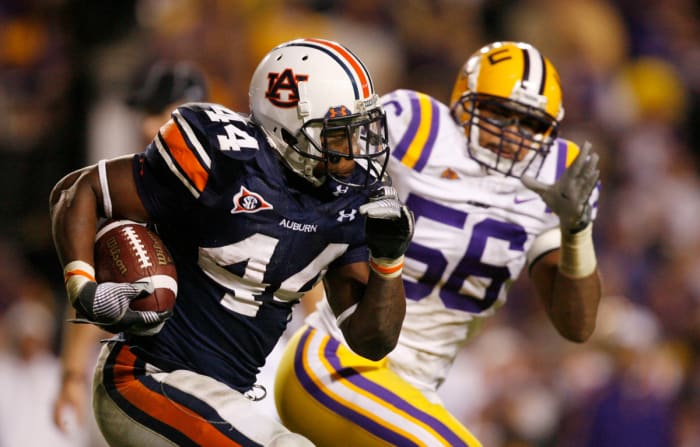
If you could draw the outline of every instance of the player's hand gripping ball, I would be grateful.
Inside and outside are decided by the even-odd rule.
[[[160,312],[173,309],[177,294],[177,273],[173,259],[159,236],[142,224],[127,220],[108,220],[97,233],[94,251],[95,272],[97,283],[111,282],[121,283],[150,282],[154,290],[151,294],[133,299],[128,306],[133,310]]]

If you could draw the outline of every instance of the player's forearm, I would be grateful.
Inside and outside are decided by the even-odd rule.
[[[555,325],[562,335],[570,340],[582,342],[588,339],[594,331],[598,305],[601,293],[600,281],[597,269],[597,262],[592,235],[592,223],[589,223],[584,229],[573,234],[562,230],[560,253],[557,269],[553,284],[550,314]]]
[[[405,295],[401,278],[385,279],[374,273],[371,273],[364,295],[358,304],[356,309],[348,320],[346,329],[344,333],[349,345],[356,353],[372,360],[378,360],[384,357],[396,347],[406,310]]]
[[[572,278],[561,272],[557,272],[553,284],[551,299],[548,311],[554,325],[561,335],[571,341],[578,342],[584,342],[593,334],[595,327],[598,307],[601,295],[601,285],[597,270],[588,276],[580,278]]]

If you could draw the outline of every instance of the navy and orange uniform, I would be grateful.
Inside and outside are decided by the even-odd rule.
[[[327,269],[369,259],[364,232],[364,218],[357,209],[366,202],[371,191],[349,188],[329,179],[317,188],[285,167],[263,131],[249,117],[212,103],[190,103],[178,108],[145,151],[133,157],[133,173],[140,198],[177,265],[179,290],[174,313],[157,335],[146,337],[130,335],[103,354],[101,376],[96,378],[122,410],[147,427],[155,427],[179,445],[188,445],[196,435],[192,419],[182,419],[182,414],[197,415],[194,419],[218,435],[233,436],[231,423],[222,417],[217,401],[222,390],[233,389],[243,393],[253,388],[258,371],[288,325],[293,305],[320,280]],[[180,413],[177,417],[163,410],[163,405],[174,401]],[[196,373],[180,382],[172,378],[182,371]],[[136,391],[123,384],[135,378],[139,383]],[[159,372],[173,373],[166,382],[159,382]],[[256,439],[248,432],[241,438]],[[205,437],[194,443],[207,443]]]

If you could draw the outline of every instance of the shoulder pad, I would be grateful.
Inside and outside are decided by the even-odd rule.
[[[558,179],[563,173],[573,162],[581,150],[578,145],[572,141],[561,138],[557,138],[553,144],[549,156],[552,157],[555,167],[555,171],[554,180]]]
[[[427,94],[409,90],[397,90],[382,97],[382,103],[386,111],[390,143],[392,148],[391,155],[405,165],[414,169],[420,170],[427,157],[423,155],[429,153],[432,149],[440,129],[440,120],[449,120],[449,113],[444,105]]]
[[[206,187],[216,159],[219,153],[236,160],[249,160],[256,156],[260,145],[261,133],[247,116],[232,111],[222,105],[211,103],[189,103],[181,106],[172,112],[170,120],[162,126],[153,142],[159,154],[172,172],[190,191],[195,197],[199,197]]]

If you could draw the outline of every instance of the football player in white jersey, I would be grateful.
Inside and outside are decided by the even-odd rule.
[[[415,215],[415,235],[405,254],[403,276],[408,306],[398,346],[382,361],[366,360],[347,346],[339,329],[360,316],[350,315],[337,320],[324,300],[288,344],[276,378],[276,401],[281,420],[291,429],[303,434],[320,446],[477,446],[481,443],[443,406],[435,391],[444,381],[460,347],[473,335],[479,324],[505,302],[509,287],[525,267],[552,323],[564,338],[583,343],[593,333],[601,290],[592,236],[592,227],[598,195],[598,158],[587,144],[582,147],[556,136],[564,112],[560,82],[553,64],[531,45],[517,42],[495,42],[471,54],[457,77],[449,107],[422,93],[400,89],[382,97],[388,120],[391,157],[388,169],[399,195]]]
[[[68,297],[81,319],[120,334],[102,346],[93,379],[93,409],[99,428],[110,445],[122,447],[163,446],[204,446],[289,447],[313,445],[254,407],[256,375],[286,327],[294,305],[321,280],[325,281],[331,306],[340,318],[352,312],[355,317],[343,325],[343,335],[351,347],[368,358],[381,359],[396,346],[406,302],[402,281],[392,272],[400,270],[413,228],[412,217],[384,176],[388,155],[386,120],[367,68],[353,53],[338,43],[320,39],[296,39],[272,49],[256,68],[250,83],[250,116],[208,102],[188,103],[175,109],[144,152],[97,163],[67,175],[53,190],[50,198],[53,237],[64,272]],[[178,274],[178,295],[173,312],[133,311],[128,303],[154,291],[150,282],[97,283],[93,261],[93,245],[99,217],[152,222],[175,261]]]

